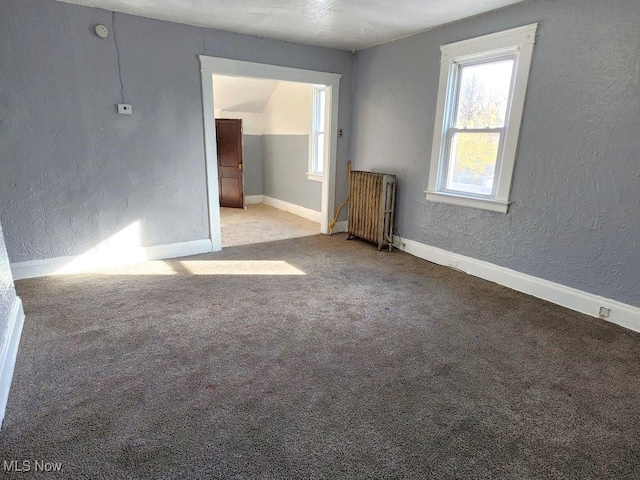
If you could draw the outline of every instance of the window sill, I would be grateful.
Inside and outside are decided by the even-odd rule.
[[[307,173],[307,176],[308,180],[320,182],[324,181],[323,180],[323,175],[315,174],[311,173]]]
[[[428,191],[425,191],[427,200],[432,202],[449,204],[474,208],[488,210],[506,214],[509,207],[509,202],[492,199],[486,199],[466,197],[465,196],[448,193]]]

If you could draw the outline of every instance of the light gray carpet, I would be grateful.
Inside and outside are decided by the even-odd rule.
[[[64,473],[37,478],[146,479],[184,478],[337,479],[407,478],[414,479],[544,479],[640,478],[640,335],[612,325],[399,252],[378,252],[374,246],[338,237],[317,236],[228,249],[220,253],[97,273],[17,282],[27,315],[5,422],[0,435],[0,459],[62,461]],[[266,264],[223,263],[219,261],[278,261]],[[272,270],[299,275],[248,275]],[[242,274],[222,275],[227,267]],[[29,473],[10,478],[32,478]]]

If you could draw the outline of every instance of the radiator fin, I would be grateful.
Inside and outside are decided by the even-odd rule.
[[[349,206],[348,229],[349,236],[358,237],[377,244],[380,250],[384,245],[392,249],[393,226],[395,202],[396,177],[393,175],[360,171],[351,171],[350,184],[350,201]]]

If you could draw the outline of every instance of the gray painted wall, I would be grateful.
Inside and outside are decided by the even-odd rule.
[[[0,223],[0,352],[7,339],[7,327],[8,329],[11,314],[16,297],[13,280],[9,264],[9,262],[5,246],[2,226]]]
[[[244,195],[263,195],[263,141],[261,135],[243,135],[244,190]]]
[[[347,195],[346,163],[348,154],[352,55],[348,52],[318,48],[183,25],[46,0],[3,0],[0,22],[0,218],[4,226],[8,253],[12,262],[80,254],[137,220],[141,221],[141,245],[154,245],[208,238],[202,109],[198,53],[214,56],[343,74],[338,127],[345,128],[345,137],[338,141],[337,201]],[[133,116],[118,116],[113,109],[123,101],[133,105]],[[101,40],[91,31],[98,22],[109,26],[109,38]],[[121,70],[118,74],[118,49]]]
[[[353,114],[352,158],[356,168],[391,172],[399,174],[397,227],[401,236],[640,307],[640,134],[640,73],[638,69],[640,3],[636,0],[567,0],[559,1],[535,0],[360,52],[356,56]],[[426,202],[423,192],[426,188],[436,106],[441,45],[539,21],[539,33],[533,60],[511,196],[513,204],[507,215],[474,209]]]
[[[322,186],[321,182],[312,181],[307,178],[309,148],[309,137],[305,135],[263,135],[264,183],[264,195],[317,211],[321,211],[321,200]]]

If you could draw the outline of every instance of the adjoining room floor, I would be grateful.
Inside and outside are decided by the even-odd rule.
[[[221,219],[222,247],[237,246],[315,235],[320,232],[320,224],[264,204],[250,204],[246,209],[228,208],[221,208]]]
[[[399,252],[378,252],[375,247],[339,234],[228,248],[219,253],[149,263],[90,274],[33,279],[16,282],[27,314],[6,416],[0,437],[1,460],[36,459],[62,463],[63,473],[42,478],[142,479],[308,479],[401,479],[633,479],[640,473],[640,335],[619,327]]]

